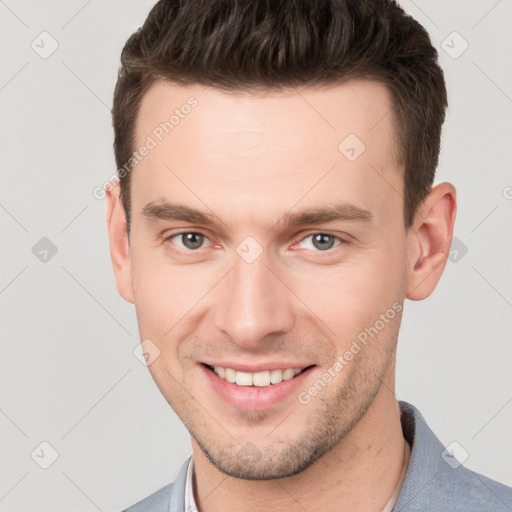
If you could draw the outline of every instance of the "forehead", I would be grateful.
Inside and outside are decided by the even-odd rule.
[[[303,207],[318,206],[319,202],[359,201],[356,206],[372,211],[390,201],[401,206],[402,177],[397,165],[397,147],[394,136],[392,105],[388,89],[378,82],[367,80],[352,80],[335,86],[284,90],[253,94],[246,92],[227,92],[197,85],[181,86],[160,80],[152,85],[142,100],[136,125],[135,150],[150,147],[132,172],[132,203],[142,208],[145,204],[158,198],[189,203],[202,208],[209,202],[220,212],[227,204],[243,218],[261,214],[261,205],[266,204],[268,213],[289,210],[299,201]]]
[[[174,140],[178,140],[180,132],[186,132],[190,122],[182,122],[191,114],[195,132],[202,131],[203,139],[195,141],[203,147],[210,145],[209,150],[217,148],[220,142],[242,144],[242,149],[247,150],[248,137],[256,146],[265,141],[265,136],[275,136],[279,131],[279,142],[287,142],[303,149],[315,147],[315,133],[321,134],[325,146],[335,144],[344,134],[353,133],[365,142],[372,143],[375,138],[382,138],[392,134],[393,115],[390,93],[386,86],[374,80],[351,80],[339,85],[264,91],[252,93],[245,91],[227,91],[196,85],[182,86],[158,79],[152,85],[142,99],[137,120],[136,132],[138,140],[170,120]],[[305,140],[309,142],[306,146],[300,145]],[[242,132],[251,136],[240,137]],[[234,136],[229,140],[225,138],[230,135]],[[193,102],[195,107],[188,107]]]

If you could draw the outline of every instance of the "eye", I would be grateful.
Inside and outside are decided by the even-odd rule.
[[[196,232],[180,232],[172,235],[166,238],[167,241],[171,241],[175,239],[179,242],[175,244],[181,249],[185,249],[185,252],[190,251],[195,251],[198,249],[200,249],[203,244],[208,238],[204,235],[200,233]]]
[[[310,250],[314,250],[322,252],[326,252],[335,246],[339,245],[345,241],[337,236],[327,233],[315,233],[305,237],[297,244],[293,247],[296,247],[302,244],[306,245],[306,249]],[[309,240],[311,242],[304,243]],[[338,243],[335,243],[337,239]]]

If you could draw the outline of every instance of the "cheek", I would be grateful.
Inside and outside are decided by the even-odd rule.
[[[380,247],[350,257],[344,264],[328,269],[320,269],[314,272],[304,272],[293,277],[291,287],[305,305],[308,318],[322,329],[328,338],[335,338],[347,343],[367,326],[371,325],[396,302],[402,303],[405,289],[404,256],[400,249]]]
[[[161,248],[136,251],[132,254],[132,275],[136,310],[141,336],[152,337],[163,341],[178,337],[180,332],[200,310],[203,299],[213,287],[217,279],[214,271],[205,267],[201,269],[194,265],[176,265],[169,262]]]
[[[142,337],[157,338],[162,338],[171,327],[174,320],[172,312],[176,310],[176,292],[180,285],[174,278],[175,273],[171,273],[158,259],[151,254],[159,249],[141,249],[137,247],[133,249],[131,257],[132,267],[132,278],[136,311],[139,328]]]

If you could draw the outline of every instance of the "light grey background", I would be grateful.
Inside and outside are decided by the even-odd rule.
[[[161,396],[145,367],[132,354],[139,341],[134,308],[117,295],[109,256],[104,203],[91,193],[115,172],[110,111],[120,52],[127,37],[140,26],[154,1],[115,0],[31,1],[0,0],[2,64],[0,82],[1,127],[2,131],[0,205],[2,248],[0,284],[1,318],[1,448],[0,511],[106,511],[122,509],[173,480],[185,457],[191,452],[188,433]],[[409,0],[401,4],[429,30],[447,76],[450,102],[437,181],[452,181],[458,190],[459,209],[455,232],[460,242],[433,297],[420,303],[407,302],[398,353],[397,396],[416,405],[445,445],[455,441],[470,454],[464,465],[512,486],[512,380],[511,373],[512,289],[511,285],[512,177],[510,172],[512,132],[511,1]],[[43,236],[49,238],[59,251],[42,262],[32,251]],[[51,50],[52,39],[39,35],[45,30],[59,44],[55,52],[44,60],[39,54]],[[58,458],[47,470],[40,467],[52,455],[44,440],[58,452]]]

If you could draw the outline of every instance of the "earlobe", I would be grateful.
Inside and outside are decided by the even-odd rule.
[[[131,263],[129,241],[126,226],[126,214],[120,198],[120,188],[119,183],[113,182],[106,191],[106,218],[107,224],[111,258],[118,291],[123,298],[130,303],[134,303],[134,299],[131,272]]]
[[[407,275],[407,288],[406,297],[412,300],[422,300],[431,295],[437,285],[445,267],[449,253],[453,235],[453,230],[456,214],[456,190],[450,183],[441,183],[433,188],[417,212],[414,223],[409,232],[409,247]]]

